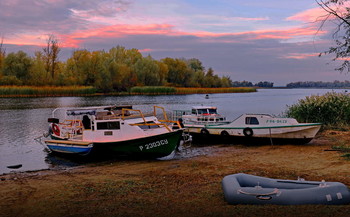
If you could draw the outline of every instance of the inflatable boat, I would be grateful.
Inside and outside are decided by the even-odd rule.
[[[305,181],[304,179],[292,180],[273,179],[240,173],[237,174],[229,175],[223,178],[222,182],[222,186],[225,198],[226,201],[230,204],[270,204],[291,205],[314,204],[322,204],[331,205],[350,204],[350,195],[348,187],[339,182],[327,182],[323,181],[319,182],[315,181]]]

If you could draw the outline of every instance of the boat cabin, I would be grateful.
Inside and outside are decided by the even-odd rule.
[[[131,106],[103,106],[101,107],[78,108],[70,109],[64,109],[65,112],[63,122],[59,124],[59,120],[55,115],[58,109],[53,111],[53,117],[48,120],[54,136],[59,139],[81,139],[85,141],[92,140],[102,141],[115,140],[116,136],[120,139],[134,136],[131,134],[148,134],[146,130],[153,129],[152,133],[157,133],[156,128],[163,131],[165,124],[161,124],[155,116],[145,116],[138,110],[131,109]],[[166,131],[170,131],[169,129],[165,129]]]
[[[293,118],[281,118],[266,114],[244,114],[235,119],[232,123],[233,125],[237,125],[244,126],[244,125],[249,126],[274,126],[291,125],[295,125],[299,123]]]
[[[184,124],[194,123],[201,124],[215,124],[219,123],[226,122],[226,117],[223,116],[217,113],[217,107],[209,106],[193,106],[191,110],[174,110],[173,113],[173,120],[177,120],[180,118],[182,119]]]

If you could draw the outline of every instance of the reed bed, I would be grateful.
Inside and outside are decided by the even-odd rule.
[[[134,95],[158,95],[175,94],[176,92],[176,88],[172,87],[154,86],[138,86],[136,87],[132,87],[130,91],[131,94]]]
[[[39,87],[33,86],[0,86],[0,97],[34,97],[57,96],[82,96],[91,95],[96,93],[96,89],[94,87],[88,86],[48,86]]]
[[[350,127],[350,95],[346,93],[340,93],[330,92],[323,95],[313,95],[304,99],[300,99],[297,103],[291,106],[288,106],[286,113],[287,116],[295,118],[301,122],[317,122],[322,123],[329,127]]]
[[[227,88],[176,88],[176,94],[201,94],[218,93],[239,93],[252,92],[256,92],[256,88],[248,87],[231,87]]]

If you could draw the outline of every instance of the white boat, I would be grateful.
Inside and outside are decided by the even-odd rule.
[[[235,120],[227,124],[215,125],[208,125],[200,131],[203,134],[220,136],[226,139],[232,138],[232,140],[254,142],[282,143],[293,143],[304,144],[310,142],[317,134],[321,127],[321,123],[299,123],[295,118],[285,118],[275,117],[265,114],[243,114]]]
[[[265,114],[244,114],[233,121],[227,121],[225,117],[217,113],[217,108],[209,106],[194,106],[191,111],[179,110],[175,110],[173,113],[173,120],[178,120],[182,121],[184,127],[187,128],[193,137],[194,142],[199,141],[209,142],[210,141],[221,142],[221,140],[237,143],[268,143],[278,144],[283,143],[293,143],[304,144],[310,142],[315,136],[320,129],[321,125],[320,123],[298,123],[296,119],[290,118],[280,118]]]
[[[167,156],[173,153],[181,142],[183,129],[173,129],[169,127],[169,123],[173,124],[175,122],[167,120],[166,113],[162,107],[154,106],[154,115],[144,116],[140,110],[135,110],[130,107],[104,106],[99,107],[74,108],[70,109],[55,109],[52,114],[52,118],[49,118],[49,134],[50,138],[44,141],[49,150],[55,152],[84,155],[89,154],[92,150],[111,152],[126,155],[135,155],[145,157],[158,158]],[[157,108],[161,108],[164,113],[164,120],[157,120],[156,113]],[[61,122],[56,116],[59,111],[63,111],[64,121]]]
[[[200,133],[202,128],[203,130],[207,125],[226,124],[230,121],[226,121],[226,117],[222,115],[217,113],[217,107],[211,106],[193,106],[191,110],[174,110],[172,114],[172,120],[175,121],[181,120],[180,121],[186,129],[187,128],[190,133]]]

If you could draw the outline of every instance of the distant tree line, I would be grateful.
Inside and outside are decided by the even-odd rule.
[[[57,39],[50,34],[47,41],[47,46],[40,51],[36,51],[34,57],[32,57],[22,51],[6,54],[2,41],[0,44],[0,85],[19,85],[48,86],[52,85],[59,86],[69,86],[73,85],[92,86],[101,92],[120,91],[126,91],[135,86],[164,86],[187,87],[203,87],[207,88],[218,87],[232,87],[232,80],[226,76],[220,77],[214,74],[214,70],[210,68],[206,70],[199,59],[164,58],[159,61],[154,59],[150,55],[145,57],[136,49],[127,49],[121,46],[112,47],[109,51],[89,51],[85,49],[79,50],[75,50],[70,58],[65,61],[59,61],[58,56],[60,49]]]
[[[275,83],[266,81],[261,81],[257,83],[253,84],[252,82],[246,81],[234,81],[233,83],[232,81],[232,86],[235,87],[264,87],[269,88],[273,87],[273,84]]]
[[[289,83],[285,86],[288,88],[350,88],[350,81],[340,81],[336,80],[332,82],[313,81],[307,81],[301,82],[303,81]]]

